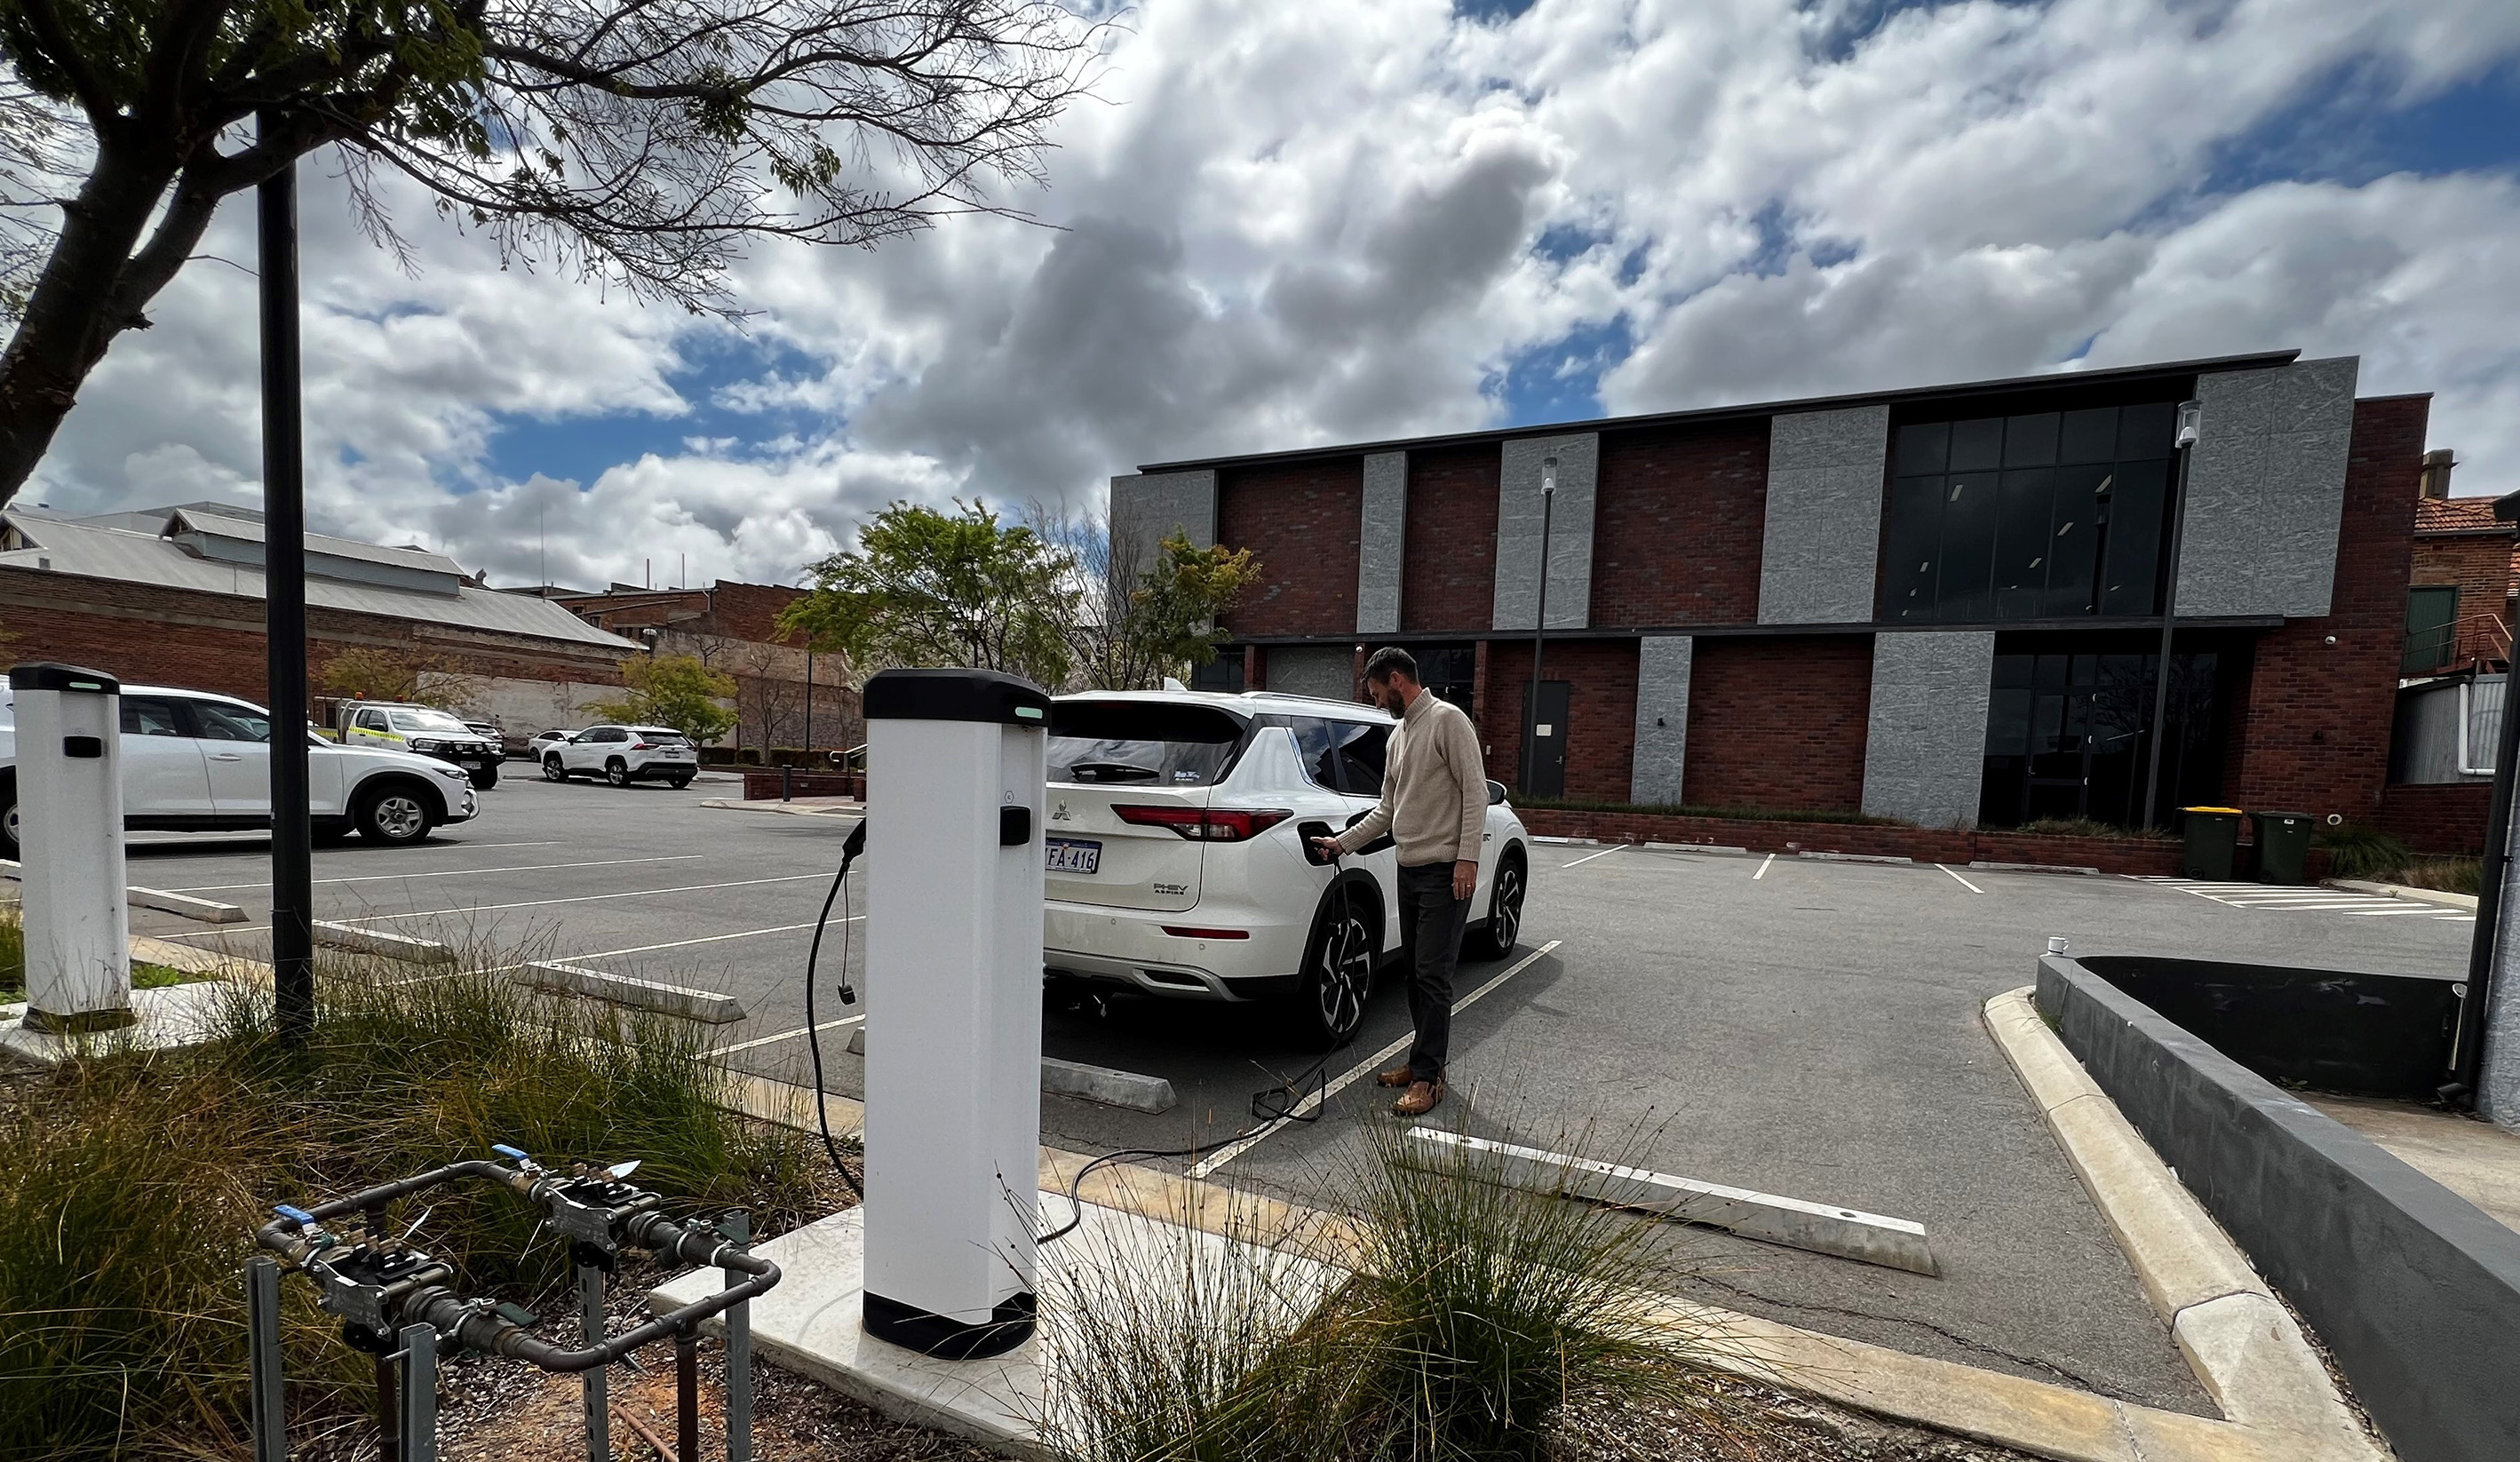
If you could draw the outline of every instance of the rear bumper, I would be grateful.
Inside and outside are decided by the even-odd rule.
[[[1045,968],[1051,973],[1168,998],[1236,1001],[1260,998],[1294,988],[1310,925],[1252,917],[1248,909],[1238,914],[1205,903],[1190,910],[1161,912],[1074,904],[1051,899],[1045,906]],[[1198,938],[1165,933],[1165,926],[1247,930],[1246,939]]]

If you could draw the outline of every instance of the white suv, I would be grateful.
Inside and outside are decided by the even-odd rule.
[[[171,687],[124,686],[120,697],[120,755],[125,826],[135,830],[219,830],[260,828],[270,825],[269,756],[272,719],[263,708],[224,696]],[[474,790],[465,770],[445,762],[398,750],[334,745],[301,729],[308,739],[309,785],[313,831],[319,841],[336,841],[355,829],[367,840],[393,847],[418,843],[436,825],[470,820],[477,811]],[[0,857],[20,857],[14,703],[5,676],[0,678]]]
[[[577,732],[542,752],[542,769],[548,780],[562,783],[576,775],[601,775],[613,786],[625,786],[638,779],[664,780],[677,789],[687,786],[698,773],[698,750],[688,736],[674,729],[650,726],[600,725]]]
[[[1154,691],[1061,696],[1053,703],[1045,822],[1047,872],[1045,962],[1049,979],[1122,988],[1156,997],[1230,1001],[1289,997],[1312,1035],[1336,1045],[1358,1030],[1376,967],[1399,948],[1396,855],[1388,849],[1345,858],[1335,869],[1308,861],[1303,838],[1340,830],[1376,805],[1392,717],[1371,706],[1284,695]],[[1528,875],[1527,836],[1499,784],[1491,783],[1466,952],[1471,958],[1503,958],[1518,938]]]

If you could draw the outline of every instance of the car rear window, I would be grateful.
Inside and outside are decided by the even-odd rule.
[[[1213,784],[1228,770],[1244,731],[1242,720],[1219,709],[1159,702],[1064,700],[1053,704],[1048,751],[1048,778],[1054,782],[1189,786]]]

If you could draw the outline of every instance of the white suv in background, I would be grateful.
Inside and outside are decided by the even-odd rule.
[[[1304,835],[1339,831],[1376,805],[1392,717],[1371,706],[1284,695],[1157,691],[1060,696],[1053,704],[1045,816],[1047,877],[1045,962],[1048,978],[1166,997],[1229,1001],[1288,998],[1311,1035],[1336,1045],[1358,1030],[1376,967],[1402,945],[1396,920],[1397,857],[1388,849],[1345,858],[1335,869],[1307,861]],[[1518,938],[1528,875],[1527,838],[1501,786],[1492,781],[1464,954],[1473,959],[1503,958]]]
[[[598,725],[572,734],[543,751],[542,764],[545,778],[558,783],[576,775],[601,775],[613,786],[625,786],[636,780],[661,780],[678,789],[687,786],[698,774],[698,750],[686,734],[669,728],[647,726]]]
[[[270,824],[269,757],[273,718],[262,708],[230,697],[171,687],[124,686],[120,697],[120,759],[125,826],[130,829],[198,831],[265,828]],[[308,773],[313,831],[318,841],[336,841],[355,830],[367,841],[394,847],[418,843],[436,825],[470,820],[478,810],[474,790],[465,770],[436,759],[384,748],[335,745],[300,728],[309,740]],[[14,702],[6,677],[0,677],[0,857],[20,858]]]

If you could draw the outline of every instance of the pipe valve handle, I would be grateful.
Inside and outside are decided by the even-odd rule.
[[[316,1221],[311,1214],[301,1209],[286,1204],[274,1205],[273,1211],[278,1217],[291,1220],[303,1227],[313,1225]]]
[[[518,1163],[530,1162],[528,1154],[518,1148],[506,1144],[493,1143],[490,1148],[493,1153]]]

